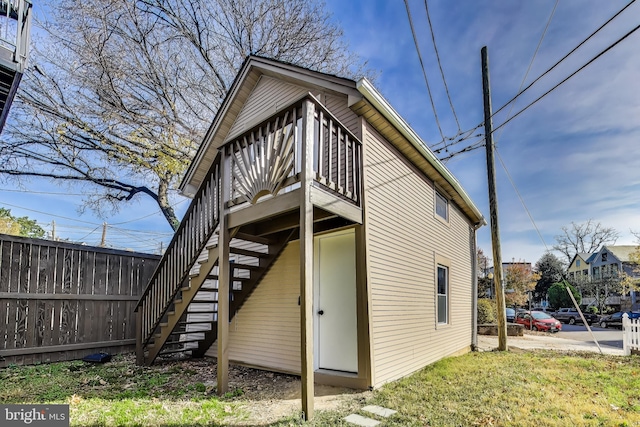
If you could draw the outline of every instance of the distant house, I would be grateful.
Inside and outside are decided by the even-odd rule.
[[[138,319],[137,362],[150,364],[159,356],[178,352],[197,357],[209,355],[217,358],[218,393],[227,391],[229,361],[273,371],[301,375],[303,411],[307,417],[313,413],[314,382],[366,389],[376,387],[407,375],[446,356],[470,351],[476,341],[476,231],[486,221],[456,179],[367,79],[356,81],[325,74],[252,55],[245,61],[186,174],[180,190],[194,199],[137,307]]]
[[[530,273],[531,271],[532,273],[532,265],[530,262],[518,261],[520,262],[513,261],[511,262],[503,262],[502,264],[502,268],[503,276],[507,269],[511,267],[521,267],[526,271]],[[494,267],[490,267],[486,269],[486,274],[493,274],[494,272]]]
[[[577,253],[573,258],[567,270],[569,280],[572,281],[589,280],[591,276],[591,263],[596,256],[596,253]]]
[[[639,248],[634,245],[604,245],[597,251],[593,253],[580,253],[575,255],[567,271],[569,280],[580,288],[580,284],[586,280],[590,282],[596,282],[619,278],[623,273],[628,277],[634,280],[640,281],[640,267],[632,261],[630,255]],[[604,304],[618,308],[626,306],[626,309],[637,308],[636,295],[635,291],[629,290],[621,295],[617,293],[610,294]],[[597,301],[591,296],[583,296],[582,304],[592,304]]]
[[[618,276],[622,272],[628,276],[634,278],[640,278],[640,274],[637,270],[637,265],[630,260],[630,255],[637,250],[637,246],[631,245],[609,246],[604,245],[599,251],[595,253],[590,264],[591,268],[591,273],[593,280],[597,280],[605,278],[614,277]]]

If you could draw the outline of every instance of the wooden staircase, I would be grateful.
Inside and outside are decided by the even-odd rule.
[[[136,308],[137,316],[137,360],[139,364],[150,365],[158,357],[180,353],[189,354],[193,357],[202,357],[217,338],[218,302],[221,297],[218,293],[218,279],[219,253],[218,242],[220,207],[220,154],[214,162],[205,180],[199,189]],[[229,253],[230,282],[229,287],[229,322],[240,308],[297,230],[294,228],[272,233],[267,236],[261,236],[235,229],[230,230]]]
[[[172,300],[170,308],[164,316],[146,347],[144,364],[151,364],[156,358],[177,353],[190,353],[192,357],[202,357],[217,338],[217,325],[218,319],[217,308],[219,296],[218,291],[218,247],[216,243],[211,243],[191,270],[189,279]],[[257,236],[241,233],[237,229],[231,231],[230,254],[231,261],[230,300],[230,321],[243,304],[280,253],[292,235],[292,231],[280,233],[267,239]],[[217,240],[215,234],[212,240]]]

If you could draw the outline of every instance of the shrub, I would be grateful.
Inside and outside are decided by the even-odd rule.
[[[478,317],[478,324],[496,323],[497,318],[496,307],[494,301],[489,299],[478,299],[477,313]]]
[[[573,307],[573,303],[571,298],[567,292],[566,287],[568,286],[578,304],[580,304],[581,300],[581,296],[574,286],[565,282],[560,283],[555,283],[549,288],[548,293],[548,297],[549,303],[555,307]]]

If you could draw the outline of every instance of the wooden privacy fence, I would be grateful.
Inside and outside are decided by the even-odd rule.
[[[160,256],[52,241],[4,235],[0,234],[0,368],[12,364],[27,364],[77,359],[89,354],[101,351],[113,353],[132,351],[135,347],[135,320],[134,309],[139,298],[158,264]]]

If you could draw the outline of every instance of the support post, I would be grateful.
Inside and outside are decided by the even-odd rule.
[[[314,131],[313,121],[315,104],[308,100],[304,100],[302,114],[301,169],[300,231],[300,302],[301,354],[301,389],[303,418],[308,421],[313,417],[314,409],[314,372],[313,349],[313,266],[313,207],[310,197],[310,192],[313,169],[312,165],[313,157]]]
[[[143,307],[138,307],[136,314],[136,326],[135,324],[136,332],[136,364],[140,366],[144,364],[144,350],[142,344],[142,339],[143,335],[142,330],[142,315]]]
[[[217,391],[218,395],[224,395],[228,390],[228,384],[229,362],[228,352],[229,338],[229,310],[230,274],[229,251],[228,208],[227,208],[230,195],[230,178],[231,174],[230,163],[230,153],[227,152],[227,148],[223,148],[221,163],[221,191],[219,211],[218,266],[217,338]]]
[[[500,242],[498,216],[498,208],[496,186],[494,154],[494,142],[493,137],[491,100],[488,57],[487,48],[485,45],[481,50],[484,103],[484,123],[487,167],[491,233],[494,265],[494,286],[497,306],[498,334],[498,351],[507,351],[507,334],[505,296],[504,292]]]

